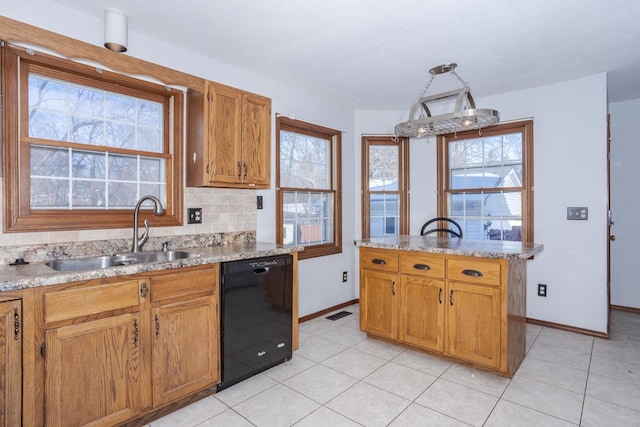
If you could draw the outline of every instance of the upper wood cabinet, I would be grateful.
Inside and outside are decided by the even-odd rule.
[[[271,114],[271,99],[218,83],[207,81],[204,92],[189,91],[188,96],[187,139],[187,185],[193,187],[204,186],[238,188],[270,188]]]
[[[0,302],[0,427],[7,427],[21,425],[21,409],[22,359],[21,355],[22,345],[22,327],[21,300]]]

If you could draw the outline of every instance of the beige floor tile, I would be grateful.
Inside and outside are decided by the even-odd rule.
[[[612,379],[628,382],[633,384],[640,385],[640,351],[637,356],[637,363],[633,363],[615,360],[604,357],[593,355],[591,360],[590,373],[596,374],[608,377]]]
[[[367,384],[360,382],[332,400],[325,406],[352,420],[368,427],[381,427],[386,426],[406,408],[410,403],[410,401]]]
[[[569,427],[578,425],[569,422],[508,401],[500,400],[483,427],[512,427],[516,426],[537,427]]]
[[[553,345],[537,340],[527,354],[527,357],[532,357],[561,365],[583,370],[588,372],[590,360],[591,354]]]
[[[592,398],[588,396],[585,399],[582,417],[581,426],[586,427],[599,427],[603,426],[614,427],[640,427],[640,412],[626,408],[607,402]]]
[[[498,401],[497,397],[442,379],[438,379],[435,383],[430,386],[424,393],[415,400],[416,403],[456,419],[475,426],[482,426]]]
[[[355,384],[358,380],[350,376],[346,375],[320,364],[319,364],[285,381],[284,384],[305,396],[319,403],[324,404]]]
[[[311,335],[316,335],[320,334],[337,327],[340,325],[333,321],[320,317],[305,322],[299,323],[299,332]]]
[[[353,346],[354,349],[370,354],[383,359],[390,360],[394,358],[405,351],[403,347],[385,342],[374,338],[368,338]]]
[[[299,355],[297,351],[293,353],[293,357],[288,361],[282,364],[276,366],[264,372],[265,375],[279,382],[282,382],[305,370],[310,368],[316,365],[316,363],[300,355]]]
[[[150,423],[150,427],[190,427],[199,424],[228,409],[226,405],[221,402],[213,396],[209,396],[164,417]]]
[[[593,347],[594,337],[562,330],[550,328],[543,328],[537,340],[538,341],[557,346],[585,353],[591,353]]]
[[[215,394],[214,396],[229,407],[232,407],[241,402],[250,398],[255,395],[275,386],[277,382],[262,373],[234,385]]]
[[[355,348],[349,348],[322,362],[321,364],[358,379],[362,379],[370,374],[388,362],[386,360],[354,349]]]
[[[354,345],[366,339],[366,334],[358,329],[343,325],[318,335],[318,337],[324,339],[349,347]]]
[[[437,378],[437,377],[394,363],[389,362],[362,380],[365,382],[409,400],[414,400],[430,386]]]
[[[410,350],[406,350],[391,360],[395,363],[427,373],[434,376],[439,376],[452,366],[452,362],[446,360],[426,353]]]
[[[294,425],[296,427],[360,427],[361,425],[323,406],[310,414]]]
[[[453,364],[441,377],[455,383],[498,397],[500,397],[508,385],[510,380],[492,373],[487,372],[464,365],[460,364]]]
[[[254,425],[233,410],[229,409],[206,421],[201,424],[198,424],[197,427],[254,427]]]
[[[638,363],[640,351],[640,338],[626,339],[628,338],[620,339],[613,338],[609,340],[601,339],[596,339],[594,343],[593,355],[604,357],[615,360],[631,363]]]
[[[583,394],[573,392],[546,384],[520,377],[514,377],[503,395],[503,399],[562,419],[575,424],[579,423],[582,406]]]
[[[413,403],[398,416],[388,427],[415,427],[419,426],[450,427],[468,427],[469,425],[460,421],[450,417],[417,404]]]
[[[344,350],[347,347],[315,336],[300,343],[299,349],[295,353],[315,362],[321,362]]]
[[[638,411],[640,411],[640,385],[634,384],[595,374],[590,374],[588,379],[587,388],[587,396]]]
[[[521,377],[579,393],[583,394],[585,390],[588,372],[586,371],[565,366],[532,357],[526,357],[514,376],[516,378]]]
[[[279,384],[237,405],[232,409],[258,427],[289,427],[309,414],[317,409],[320,405],[312,400],[281,384]]]

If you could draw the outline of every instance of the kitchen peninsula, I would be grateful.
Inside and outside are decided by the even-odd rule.
[[[525,356],[526,347],[526,261],[544,250],[541,244],[504,241],[453,239],[442,237],[412,236],[403,235],[371,238],[354,241],[359,248],[360,284],[360,328],[370,335],[492,370],[506,377],[512,377]]]

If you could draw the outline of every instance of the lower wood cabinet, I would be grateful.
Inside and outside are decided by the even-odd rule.
[[[0,427],[11,427],[21,425],[22,405],[21,397],[22,371],[22,318],[21,299],[0,302]]]
[[[511,377],[524,358],[526,334],[524,288],[524,260],[489,259],[380,249],[360,248],[360,327],[367,333],[492,369]]]
[[[218,339],[218,265],[206,268],[183,269],[178,273],[149,273],[147,277],[107,279],[47,287],[43,290],[44,324],[45,329],[43,351],[45,362],[45,420],[47,426],[113,426],[135,419],[214,385],[219,380]]]

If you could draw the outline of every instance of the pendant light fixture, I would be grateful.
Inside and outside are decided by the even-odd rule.
[[[106,9],[104,12],[104,45],[106,48],[116,52],[126,52],[128,43],[128,18],[122,11],[115,9]]]
[[[457,63],[451,63],[438,66],[429,70],[431,77],[425,88],[415,104],[411,108],[408,120],[395,126],[395,136],[412,137],[423,137],[479,129],[496,124],[499,120],[499,113],[492,109],[477,109],[471,95],[469,86],[455,71]],[[425,96],[435,77],[445,73],[451,73],[461,82],[462,88],[429,96]],[[453,112],[432,116],[427,104],[432,102],[455,97],[455,108]]]

